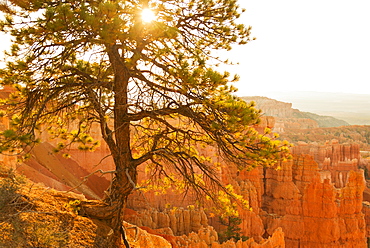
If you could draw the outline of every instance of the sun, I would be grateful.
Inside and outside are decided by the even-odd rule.
[[[141,13],[141,17],[143,22],[148,23],[153,21],[157,18],[156,17],[155,13],[151,10],[146,8],[147,9],[143,9]]]

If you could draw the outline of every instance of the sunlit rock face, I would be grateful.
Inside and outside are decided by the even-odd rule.
[[[285,234],[286,247],[366,247],[366,230],[365,216],[362,212],[362,195],[365,185],[363,171],[356,168],[351,171],[347,171],[343,187],[336,187],[335,183],[331,181],[330,172],[325,178],[322,174],[326,171],[319,169],[317,162],[309,155],[296,155],[293,160],[280,164],[279,169],[269,168],[265,169],[257,168],[249,172],[235,173],[230,165],[223,171],[223,177],[226,177],[228,182],[233,184],[245,198],[249,200],[253,210],[240,210],[243,221],[241,225],[243,234],[258,239],[270,236],[280,226]]]
[[[225,164],[220,175],[224,183],[231,183],[238,193],[244,196],[249,202],[252,210],[240,210],[240,215],[242,219],[241,230],[243,235],[259,240],[272,235],[276,228],[281,227],[285,235],[286,247],[366,247],[366,231],[370,229],[364,221],[370,219],[370,207],[363,208],[363,193],[365,186],[363,171],[358,169],[359,149],[356,144],[340,144],[333,140],[322,146],[300,143],[292,150],[296,154],[293,160],[280,164],[279,169],[269,168],[257,168],[251,171],[238,172],[232,165]],[[216,218],[209,218],[208,222],[218,230],[223,230]],[[154,197],[145,199],[148,204],[158,204]],[[207,152],[212,153],[212,149]],[[187,204],[183,200],[182,204]]]
[[[360,149],[358,144],[339,144],[337,140],[333,140],[330,142],[326,142],[326,144],[322,145],[315,143],[308,144],[304,142],[298,142],[292,149],[292,153],[299,155],[303,154],[307,154],[311,155],[318,164],[318,168],[321,170],[321,174],[324,178],[328,178],[334,183],[336,187],[343,187],[346,185],[346,181],[348,177],[348,173],[353,170],[358,170],[360,164],[361,158],[360,153]]]
[[[264,221],[267,233],[271,233],[274,228],[280,226],[283,230],[287,247],[366,247],[366,227],[364,215],[362,212],[362,195],[365,185],[362,171],[358,170],[349,172],[345,187],[341,188],[336,188],[330,179],[322,179],[316,163],[310,156],[304,155],[295,158],[293,162],[290,162],[282,166],[282,170],[277,172],[267,173],[266,180],[266,185],[272,185],[271,190],[267,190],[264,199],[265,204],[262,208],[266,210]]]
[[[242,234],[249,237],[253,237],[257,242],[272,235],[277,228],[281,227],[285,237],[286,247],[366,247],[366,230],[365,215],[362,211],[363,199],[362,195],[365,185],[363,171],[355,168],[349,171],[345,171],[343,181],[344,187],[337,187],[331,179],[331,174],[319,168],[318,164],[311,155],[296,155],[293,160],[280,164],[279,169],[269,168],[257,168],[249,172],[245,171],[238,173],[235,167],[231,165],[224,166],[221,173],[222,180],[233,185],[235,190],[250,202],[251,210],[240,209]],[[165,206],[159,206],[156,197],[147,197],[145,202],[149,205],[155,205],[160,208],[165,208]],[[222,231],[222,227],[215,218],[209,218],[207,223]],[[167,221],[171,225],[170,217],[166,217]],[[193,218],[179,217],[184,220]],[[183,200],[182,204],[187,204]]]
[[[292,103],[289,103],[276,100],[265,97],[258,96],[255,96],[251,97],[241,97],[247,102],[255,101],[256,105],[257,108],[262,110],[264,115],[269,116],[271,116],[279,118],[292,118],[293,116],[294,109],[292,107]]]

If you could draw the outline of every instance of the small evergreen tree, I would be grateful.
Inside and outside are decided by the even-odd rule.
[[[241,230],[240,225],[242,222],[241,218],[237,216],[228,216],[224,218],[220,217],[220,222],[223,226],[227,226],[225,230],[219,233],[219,240],[221,243],[226,241],[229,240],[233,240],[236,242],[239,240],[245,241],[249,238],[247,236],[241,235]]]

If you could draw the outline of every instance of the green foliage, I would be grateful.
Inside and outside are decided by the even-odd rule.
[[[49,216],[48,218],[44,219],[37,215],[36,211],[32,214],[27,213],[27,211],[21,211],[14,214],[8,214],[8,212],[0,211],[3,215],[0,219],[0,247],[66,247],[69,239],[68,233],[61,224],[61,222],[53,216]]]
[[[250,206],[248,201],[244,199],[242,195],[236,193],[233,186],[230,184],[224,186],[224,190],[220,190],[212,195],[205,198],[208,200],[212,200],[217,203],[214,207],[208,210],[214,215],[220,216],[220,219],[227,219],[230,217],[238,217],[239,215],[238,209],[242,208],[252,210]]]
[[[369,180],[370,178],[369,171],[367,167],[365,166],[361,166],[363,167],[359,167],[363,170],[364,170],[364,175],[366,180]]]

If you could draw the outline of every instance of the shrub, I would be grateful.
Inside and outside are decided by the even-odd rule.
[[[20,188],[20,187],[24,182],[24,178],[20,176],[15,174],[13,170],[8,170],[5,174],[6,177],[1,180],[0,181],[0,211],[2,211],[8,206],[13,203],[17,202],[17,201],[21,196],[18,192]]]

